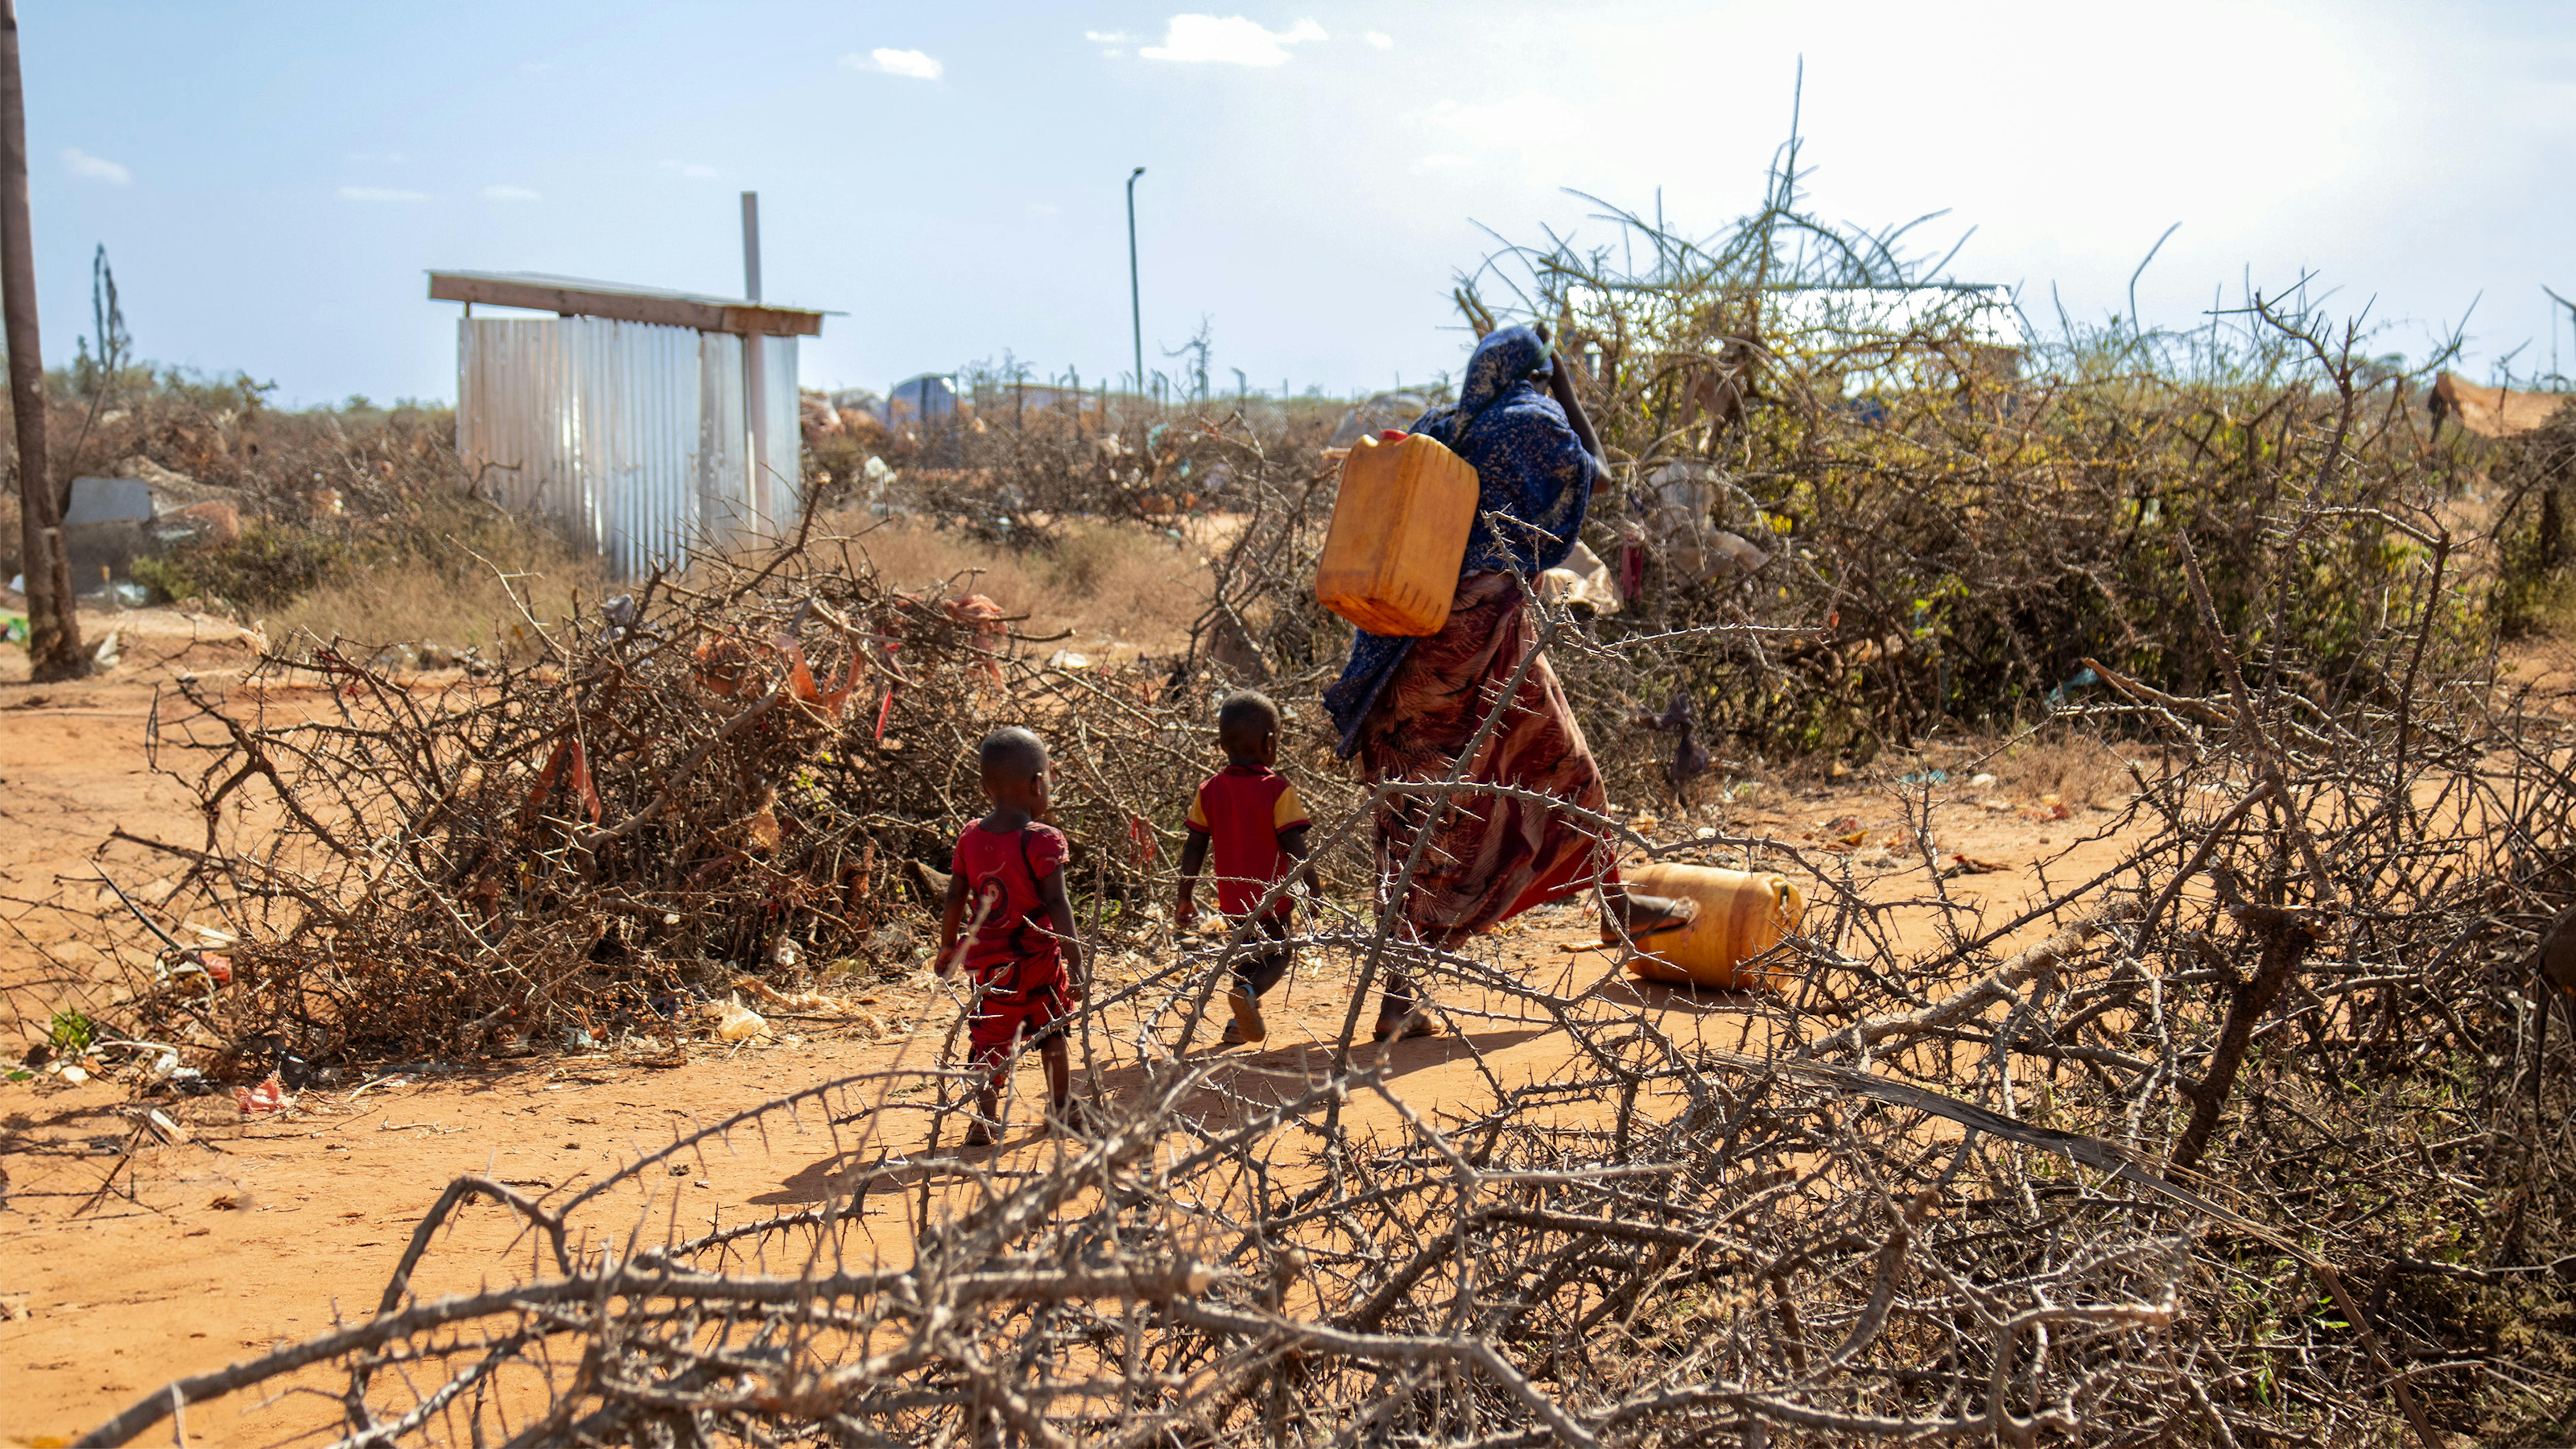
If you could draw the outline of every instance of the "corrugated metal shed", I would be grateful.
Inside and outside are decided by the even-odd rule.
[[[701,550],[727,550],[786,532],[800,508],[796,333],[818,333],[821,314],[546,278],[516,280],[484,274],[433,274],[432,294],[470,303],[459,325],[458,449],[464,465],[493,499],[555,519],[617,579],[635,578]],[[747,346],[762,348],[766,385],[757,438],[748,411]],[[555,318],[470,316],[475,301],[577,308]],[[525,300],[510,287],[544,287],[538,301]]]

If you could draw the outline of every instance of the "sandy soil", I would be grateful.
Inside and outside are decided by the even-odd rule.
[[[157,1129],[119,1087],[46,1078],[0,1088],[0,1444],[55,1446],[169,1378],[216,1368],[369,1312],[416,1219],[453,1176],[484,1172],[535,1194],[565,1194],[693,1128],[787,1091],[934,1051],[937,1042],[869,1041],[821,1027],[804,1039],[735,1047],[709,1042],[667,1069],[610,1054],[414,1072],[308,1090],[291,1112],[247,1118],[223,1095],[159,1104],[170,1125]],[[144,767],[143,751],[154,692],[185,670],[212,679],[247,662],[246,646],[221,622],[144,611],[84,622],[94,638],[121,626],[125,662],[104,677],[71,686],[28,687],[17,650],[0,687],[0,889],[20,903],[61,891],[92,892],[98,863],[132,881],[160,873],[145,851],[110,840],[117,828],[184,839],[195,824],[182,792]],[[2072,819],[1953,785],[1935,792],[1934,827],[1946,865],[1956,853],[2003,868],[1943,881],[1952,901],[2001,924],[2042,888],[2087,879],[2117,860],[2118,842],[2087,837],[2113,817],[2077,810]],[[810,1115],[799,1127],[737,1136],[724,1151],[693,1155],[650,1202],[616,1201],[616,1216],[688,1231],[817,1202],[854,1168],[850,1141]],[[1501,1000],[1463,1003],[1465,1038],[1400,1044],[1392,1057],[1396,1093],[1429,1111],[1488,1095],[1476,1058],[1507,1086],[1557,1075],[1567,1060],[1565,1039]],[[1787,798],[1771,789],[1722,821],[1792,840],[1863,836],[1851,858],[1878,858],[1903,819],[1895,799],[1851,781]],[[1262,1051],[1234,1051],[1228,1084],[1263,1096],[1294,1079],[1341,1024],[1346,988],[1326,966],[1307,973],[1273,1014],[1274,1034]],[[433,1294],[526,1270],[529,1252],[494,1210],[469,1210],[416,1286]],[[1495,943],[1533,979],[1584,983],[1615,967],[1606,957],[1559,949],[1589,939],[1593,923],[1571,908],[1535,915]],[[1760,1019],[1743,997],[1642,988],[1622,997],[1672,1032],[1732,1048],[1759,1041]],[[1925,872],[1888,865],[1861,870],[1903,940],[1931,941]],[[188,1432],[206,1444],[264,1439],[229,1401],[191,1409]],[[30,940],[0,934],[0,984],[37,969]],[[1006,1152],[1045,1151],[1034,1104],[1023,1104]],[[892,1207],[876,1230],[881,1251],[903,1252],[901,1213]],[[925,987],[886,986],[880,1010],[912,1009]],[[917,1145],[885,1136],[870,1151]]]

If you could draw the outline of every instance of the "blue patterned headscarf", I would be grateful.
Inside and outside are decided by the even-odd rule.
[[[1515,568],[1528,578],[1564,562],[1576,542],[1601,465],[1583,448],[1560,405],[1544,390],[1551,366],[1548,345],[1529,327],[1509,327],[1485,336],[1470,358],[1457,404],[1431,409],[1409,429],[1443,443],[1477,469],[1479,484],[1478,516],[1471,530],[1460,574]],[[1414,643],[1412,638],[1383,637],[1360,631],[1342,676],[1324,691],[1323,701],[1337,728],[1341,756],[1354,753],[1360,723]]]

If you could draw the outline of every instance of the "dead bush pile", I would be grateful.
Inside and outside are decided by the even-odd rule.
[[[943,868],[957,831],[985,809],[973,773],[976,742],[1003,723],[1036,727],[1056,748],[1059,822],[1073,839],[1078,887],[1119,931],[1133,927],[1140,888],[1178,849],[1181,812],[1210,765],[1208,700],[1142,665],[1058,667],[987,600],[958,590],[905,594],[883,586],[848,539],[664,579],[552,626],[524,617],[533,660],[444,684],[403,680],[330,647],[272,658],[228,694],[185,681],[156,717],[154,762],[197,792],[205,837],[148,844],[172,870],[142,904],[157,926],[198,928],[223,942],[215,972],[200,949],[150,951],[152,975],[115,1014],[117,1035],[185,1046],[215,1072],[263,1071],[280,1052],[310,1064],[485,1053],[679,1030],[672,1018],[751,973],[801,983],[812,967],[909,969],[920,937],[910,924],[879,933],[910,891],[907,861]],[[1319,804],[1339,800],[1348,787],[1305,777]]]
[[[2287,1413],[2240,1407],[2190,1315],[2201,1198],[2120,1166],[2033,1173],[2021,1148],[1948,1119],[1987,1117],[1950,1100],[1853,1108],[1838,1072],[1703,1054],[1578,1009],[1565,1015],[1586,1049],[1567,1078],[1426,1121],[1362,1061],[1254,1112],[1225,1113],[1205,1063],[1160,1062],[1110,1127],[1088,1142],[1026,1149],[1007,1164],[887,1151],[874,1136],[914,1073],[831,1082],[717,1124],[556,1205],[483,1179],[458,1179],[424,1222],[370,1318],[142,1399],[82,1442],[129,1443],[188,1401],[266,1389],[265,1428],[332,1432],[370,1443],[1158,1443],[1323,1444],[1351,1434],[1397,1443],[1618,1445],[2019,1437],[2120,1429],[2093,1442],[2206,1439],[2292,1421]],[[676,1167],[747,1134],[808,1139],[843,1162],[850,1192],[819,1208],[628,1246],[637,1197],[657,1216]],[[416,1297],[408,1286],[434,1230],[480,1197],[525,1222],[537,1261],[520,1282],[454,1297]],[[919,1247],[908,1264],[881,1255],[898,1211]],[[1354,1116],[1394,1105],[1395,1131],[1358,1132]],[[2333,1408],[2334,1427],[2369,1425],[2370,1404]]]
[[[891,435],[845,433],[809,438],[816,496],[827,509],[852,501],[920,512],[996,541],[1048,543],[1065,520],[1089,518],[1167,525],[1183,517],[1236,511],[1250,492],[1282,474],[1310,474],[1344,405],[1318,398],[1285,400],[1196,396],[1168,407],[1134,397],[1027,383],[1026,369],[1008,362],[970,366],[959,374],[956,410],[922,418],[900,409]]]
[[[2323,690],[2383,694],[2390,686],[2361,648],[2389,591],[2411,589],[2429,562],[2421,543],[2379,521],[2384,510],[2418,520],[2449,497],[2452,474],[2411,411],[2411,374],[2370,353],[2371,334],[2257,293],[2193,334],[2141,333],[2128,319],[2036,331],[1997,289],[1960,288],[1903,252],[1903,232],[1872,236],[1826,226],[1798,209],[1792,152],[1764,209],[1711,239],[1692,238],[1621,212],[1602,246],[1557,237],[1500,253],[1460,281],[1459,306],[1478,333],[1514,317],[1550,324],[1612,457],[1616,493],[1597,499],[1585,540],[1638,595],[1597,633],[1635,661],[1635,677],[1586,680],[1596,739],[1684,691],[1708,734],[1733,753],[1876,755],[1941,728],[2005,729],[2093,689],[2088,656],[2162,688],[2197,694],[2214,686],[2216,665],[2180,583],[2179,540],[2194,539],[2229,633],[2300,658]],[[2453,664],[2481,649],[2484,559],[2452,561],[2438,658]],[[1742,630],[1680,647],[1656,642],[1668,630],[1724,620],[1804,631],[1797,638]],[[2318,520],[2293,536],[2278,530],[2292,516]],[[2301,581],[2284,600],[2273,575]]]
[[[212,380],[173,370],[126,367],[112,372],[77,368],[50,378],[49,435],[56,439],[53,486],[66,493],[78,476],[141,476],[186,500],[230,507],[230,525],[133,562],[132,577],[159,603],[181,602],[292,632],[506,651],[514,613],[494,571],[517,575],[543,613],[558,613],[596,574],[548,524],[496,508],[458,467],[451,411],[406,403],[384,408],[358,397],[340,406],[286,411],[268,405],[269,387],[244,376]],[[14,534],[0,544],[0,569],[17,571]]]

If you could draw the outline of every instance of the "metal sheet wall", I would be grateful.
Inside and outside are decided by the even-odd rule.
[[[773,378],[769,433],[774,471],[789,482],[758,489],[751,475],[742,337],[587,317],[467,319],[460,322],[458,448],[465,465],[498,503],[553,518],[615,578],[635,578],[702,548],[728,549],[779,530],[766,520],[794,517],[798,469],[794,338],[764,339]]]

